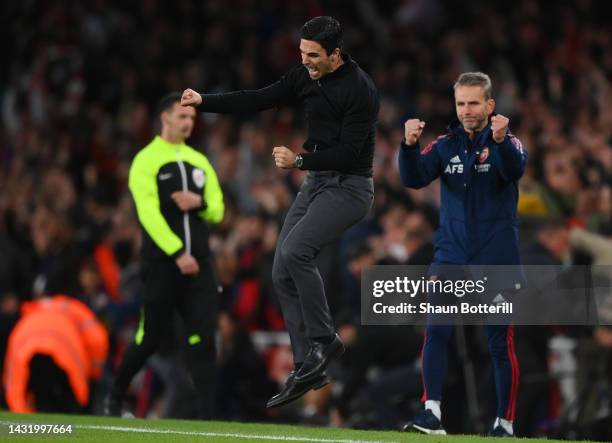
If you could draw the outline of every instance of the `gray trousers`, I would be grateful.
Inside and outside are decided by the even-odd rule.
[[[328,171],[310,171],[286,217],[276,247],[273,269],[273,279],[291,341],[295,363],[303,362],[309,347],[309,339],[335,334],[335,330],[325,295],[324,285],[315,260],[322,247],[338,239],[345,230],[365,217],[370,209],[373,199],[373,182],[371,178]]]

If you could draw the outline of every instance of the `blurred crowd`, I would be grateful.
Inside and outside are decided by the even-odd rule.
[[[306,173],[278,170],[270,159],[273,145],[299,149],[304,141],[303,110],[283,107],[252,115],[200,114],[190,144],[206,154],[215,167],[226,198],[226,218],[210,237],[219,281],[223,288],[219,325],[220,367],[218,414],[220,419],[306,421],[340,426],[395,428],[417,408],[421,389],[418,360],[422,337],[418,327],[365,327],[360,325],[360,272],[372,264],[429,264],[433,255],[432,241],[438,222],[439,188],[435,183],[419,192],[402,188],[396,160],[405,119],[417,117],[426,121],[423,145],[441,135],[454,116],[452,84],[460,72],[479,70],[491,75],[498,112],[510,118],[510,127],[530,153],[527,171],[520,183],[521,232],[525,264],[612,264],[612,18],[604,2],[581,0],[550,3],[522,0],[516,2],[428,0],[283,2],[278,0],[136,1],[95,0],[88,2],[26,0],[2,5],[5,68],[0,71],[0,344],[3,355],[22,302],[48,294],[66,294],[87,304],[109,331],[110,349],[106,370],[88,410],[100,414],[100,403],[118,358],[137,326],[141,286],[138,276],[140,230],[126,183],[131,159],[158,131],[153,105],[163,94],[188,88],[209,92],[259,88],[274,81],[298,59],[299,28],[310,16],[334,15],[343,25],[345,50],[373,77],[382,97],[374,162],[375,200],[370,216],[321,253],[320,265],[337,325],[349,349],[341,364],[331,369],[335,380],[331,387],[306,396],[302,403],[272,413],[264,410],[265,399],[277,390],[292,364],[281,315],[271,279],[272,260],[280,225]],[[524,332],[544,341],[522,359],[525,393],[539,408],[519,407],[517,433],[611,438],[612,424],[606,405],[612,400],[612,329],[605,328],[543,328]],[[183,400],[191,388],[180,365],[179,323],[170,331],[167,344],[132,387],[135,415],[190,416]],[[457,346],[444,396],[464,402],[465,361],[469,358],[477,368],[482,417],[491,406],[492,384],[485,346],[474,338],[475,327],[457,332],[471,344],[468,356]],[[473,431],[480,417],[471,417],[462,406],[444,416],[447,431]],[[604,367],[593,375],[593,357]]]

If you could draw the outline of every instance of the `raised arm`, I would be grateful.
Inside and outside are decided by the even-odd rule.
[[[440,159],[434,142],[421,151],[419,141],[422,131],[425,126],[425,122],[418,119],[411,119],[405,122],[405,140],[401,143],[399,155],[399,165],[400,177],[403,184],[408,187],[418,189],[427,185],[440,175]]]
[[[295,67],[284,75],[276,82],[263,88],[255,90],[244,90],[213,94],[200,94],[192,89],[186,89],[183,93],[181,100],[181,105],[197,107],[201,112],[226,113],[247,113],[256,112],[276,107],[290,103],[296,99],[295,85],[298,80],[300,72],[297,69],[305,69],[302,67]]]
[[[523,175],[527,161],[528,155],[519,139],[513,135],[508,131],[509,119],[501,115],[496,115],[491,118],[492,139],[497,144],[501,161],[501,172],[503,177],[508,181],[516,181]]]

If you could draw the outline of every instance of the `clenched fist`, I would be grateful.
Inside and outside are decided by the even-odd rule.
[[[189,253],[185,252],[175,259],[175,262],[179,269],[182,275],[195,275],[199,273],[199,265],[196,259]]]
[[[276,166],[283,169],[287,169],[294,168],[295,164],[296,154],[288,148],[284,146],[278,146],[274,147],[272,155],[273,155]]]
[[[182,211],[188,211],[192,209],[200,208],[202,205],[202,196],[190,191],[176,191],[171,194],[171,198]]]
[[[191,89],[186,89],[183,93],[181,99],[181,106],[191,106],[195,107],[200,105],[202,102],[202,98],[200,94],[195,91]]]
[[[502,115],[498,114],[491,118],[491,124],[492,136],[493,140],[497,143],[502,143],[506,135],[508,130],[509,120],[508,118]]]
[[[420,137],[425,126],[425,122],[418,119],[410,119],[405,122],[405,136],[406,144],[410,146],[416,144]]]

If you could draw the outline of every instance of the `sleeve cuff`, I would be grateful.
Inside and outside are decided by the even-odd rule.
[[[303,159],[302,164],[298,169],[303,170],[309,170],[312,164],[312,154],[314,153],[310,153],[306,152],[308,153],[300,153]]]
[[[174,261],[175,260],[185,252],[185,248],[183,247],[180,248],[174,253],[170,255],[170,259],[171,257]]]
[[[420,148],[420,143],[417,141],[415,144],[411,145],[406,144],[406,141],[403,137],[402,140],[400,144],[401,149],[407,150],[410,151],[419,150]]]
[[[497,142],[493,137],[491,137],[492,141],[499,146],[505,145],[506,143],[510,141],[510,137],[508,131],[504,137],[504,138],[501,142]]]
[[[203,107],[205,102],[207,101],[207,97],[205,97],[209,94],[200,94],[200,95],[202,99],[201,103],[194,108],[199,109]]]
[[[207,203],[204,197],[205,196],[202,196],[202,200],[201,205],[196,209],[199,211],[203,211],[207,209],[208,207]]]

